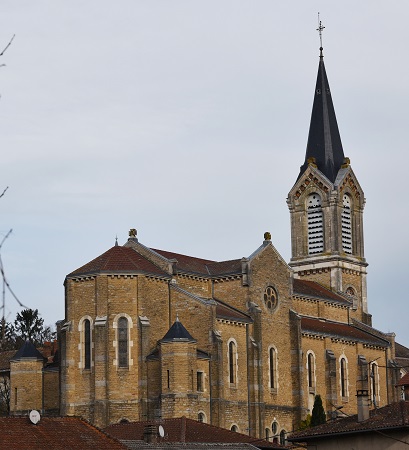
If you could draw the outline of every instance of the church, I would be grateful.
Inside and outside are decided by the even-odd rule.
[[[287,198],[291,221],[291,260],[287,263],[275,249],[269,232],[260,237],[260,244],[250,256],[227,261],[214,261],[145,246],[133,228],[125,245],[116,244],[104,253],[67,275],[65,281],[65,316],[59,331],[60,355],[60,414],[81,417],[102,428],[118,422],[186,417],[260,438],[285,437],[288,432],[296,430],[312,410],[315,396],[320,394],[328,418],[337,416],[341,408],[347,414],[356,414],[358,401],[368,402],[371,408],[381,407],[399,399],[401,394],[395,386],[402,373],[393,334],[373,329],[368,308],[363,232],[364,192],[343,150],[321,48],[305,159]]]

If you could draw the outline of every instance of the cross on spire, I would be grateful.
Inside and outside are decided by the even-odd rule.
[[[322,32],[325,28],[326,27],[322,26],[322,23],[320,19],[320,15],[318,11],[318,25],[317,31],[319,32],[320,42],[320,57],[324,56],[322,54],[323,49],[322,40]]]

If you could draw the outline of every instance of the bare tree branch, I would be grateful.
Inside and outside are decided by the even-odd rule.
[[[14,39],[15,35],[16,34],[14,34],[9,42],[0,54],[1,57],[9,47]]]
[[[7,186],[0,195],[0,198],[4,196],[5,192],[8,190],[8,186]]]

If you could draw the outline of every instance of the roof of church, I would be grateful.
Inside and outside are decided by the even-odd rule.
[[[409,348],[406,347],[402,345],[397,342],[395,342],[395,356],[399,358],[408,358],[409,360]]]
[[[358,423],[357,415],[354,415],[329,421],[324,424],[320,425],[292,434],[288,439],[290,441],[300,442],[318,438],[353,433],[369,431],[373,431],[409,428],[409,402],[405,401],[400,401],[383,407],[371,410],[369,419]]]
[[[343,304],[347,306],[351,306],[351,302],[341,295],[329,289],[318,283],[313,281],[307,280],[293,279],[293,291],[294,295],[299,295],[317,299],[322,300],[328,301],[328,300]]]
[[[313,157],[318,168],[333,184],[344,160],[344,154],[337,122],[330,89],[322,54],[321,53],[319,64],[312,111],[306,153],[305,161],[300,170],[299,178],[308,166],[308,159]]]
[[[113,424],[104,429],[104,431],[117,439],[129,441],[139,441],[143,440],[145,427],[149,425],[162,425],[165,432],[165,436],[162,441],[169,443],[253,443],[256,447],[281,448],[281,446],[236,432],[232,431],[184,417],[179,418],[163,419],[156,421],[137,422]]]
[[[333,338],[338,339],[358,342],[357,341],[377,346],[386,347],[390,344],[388,341],[356,327],[352,325],[344,323],[330,321],[328,320],[309,317],[301,317],[301,326],[302,332],[325,336],[329,336]]]
[[[184,272],[201,274],[209,276],[210,275],[226,275],[236,273],[241,273],[241,259],[219,262],[185,255],[158,249],[152,249],[152,250],[168,259],[176,259],[177,263],[176,265],[177,269]]]
[[[213,299],[217,302],[216,309],[216,318],[221,319],[229,320],[233,322],[253,323],[252,317],[245,313],[233,307],[218,299]]]
[[[178,317],[165,335],[161,340],[163,343],[163,341],[168,342],[174,342],[185,341],[196,342],[196,341],[190,334],[187,330],[179,320]]]
[[[83,266],[70,273],[68,277],[76,275],[82,275],[98,273],[127,272],[139,272],[162,275],[167,275],[164,271],[135,251],[132,248],[120,246],[115,246]]]
[[[35,358],[39,360],[44,360],[44,358],[42,354],[37,350],[33,343],[28,340],[27,340],[19,350],[15,353],[14,357],[10,359],[11,361],[18,360],[25,358]]]
[[[82,419],[71,417],[41,417],[40,421],[35,425],[31,423],[28,417],[0,417],[0,447],[5,449],[12,450],[28,449],[35,450],[53,449],[54,450],[72,449],[93,450],[101,450],[108,449],[113,450],[126,449],[126,446]]]

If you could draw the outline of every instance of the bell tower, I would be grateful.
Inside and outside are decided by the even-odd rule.
[[[297,278],[315,281],[349,296],[352,304],[352,316],[366,323],[370,323],[370,316],[367,311],[366,262],[364,255],[363,224],[363,211],[365,203],[364,193],[351,167],[349,158],[345,158],[324,63],[323,50],[321,46],[311,119],[305,159],[297,179],[287,198],[291,219],[292,254],[290,264]],[[319,32],[323,29],[320,22]]]

